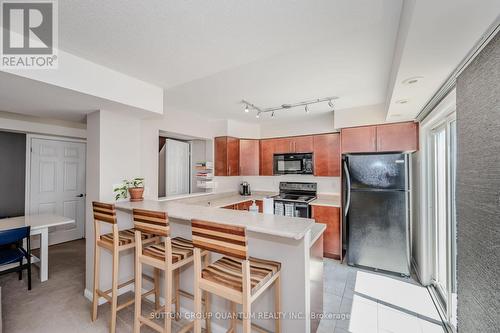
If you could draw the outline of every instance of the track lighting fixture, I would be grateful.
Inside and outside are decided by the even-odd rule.
[[[332,95],[332,97],[319,98],[317,99],[304,101],[296,103],[284,103],[277,107],[261,108],[243,99],[240,103],[245,104],[245,113],[247,113],[251,110],[255,110],[257,113],[255,118],[259,118],[261,113],[266,113],[271,112],[271,118],[274,118],[275,114],[275,111],[288,110],[296,107],[303,106],[306,113],[309,113],[310,109],[309,110],[309,105],[318,103],[327,102],[328,106],[334,111],[334,106],[333,101],[339,98]]]

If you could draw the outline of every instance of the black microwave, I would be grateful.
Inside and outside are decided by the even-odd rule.
[[[274,175],[293,174],[313,174],[313,153],[302,153],[298,154],[290,153],[288,154],[274,154]]]

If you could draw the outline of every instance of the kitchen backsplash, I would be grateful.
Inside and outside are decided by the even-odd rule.
[[[318,193],[327,194],[336,194],[340,193],[341,184],[340,183],[340,177],[315,177],[311,175],[283,175],[281,176],[246,176],[224,177],[214,177],[217,184],[215,192],[225,192],[238,190],[240,182],[247,181],[250,185],[252,191],[279,191],[279,182],[316,182],[318,186]]]

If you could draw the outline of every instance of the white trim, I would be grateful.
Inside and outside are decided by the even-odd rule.
[[[430,261],[432,255],[432,251],[431,247],[432,243],[431,239],[432,235],[432,231],[429,224],[429,218],[430,210],[428,204],[428,196],[430,180],[429,177],[429,160],[427,156],[429,149],[428,134],[436,125],[456,110],[456,89],[454,88],[441,102],[420,124],[420,153],[420,210],[419,215],[420,233],[421,239],[419,244],[422,262],[416,267],[420,269],[419,273],[420,281],[423,285],[429,285],[431,282],[432,263]]]

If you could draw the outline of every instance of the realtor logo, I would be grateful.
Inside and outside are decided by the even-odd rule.
[[[2,33],[1,36],[1,67],[5,68],[22,69],[47,68],[57,68],[57,56],[55,53],[57,50],[57,4],[53,1],[39,1],[35,0],[30,2],[6,0],[1,2]]]

